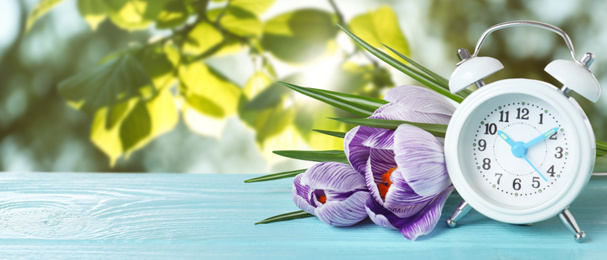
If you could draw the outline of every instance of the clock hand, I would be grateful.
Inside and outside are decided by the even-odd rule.
[[[529,160],[526,156],[523,156],[523,157],[533,168],[546,182],[548,181],[543,175]]]
[[[500,130],[498,130],[498,136],[499,136],[504,140],[512,147],[514,147],[516,144],[516,142],[512,139],[504,132]]]
[[[555,127],[535,138],[528,142],[524,144],[524,146],[526,149],[536,144],[553,134],[558,131],[559,127]]]

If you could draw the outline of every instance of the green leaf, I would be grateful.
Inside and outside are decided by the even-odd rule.
[[[186,98],[186,102],[200,113],[218,118],[223,118],[234,114],[237,110],[238,101],[241,94],[240,88],[216,70],[209,66],[201,62],[198,62],[179,67],[179,77],[181,86],[181,90]]]
[[[250,110],[260,110],[268,108],[275,107],[281,104],[288,93],[288,89],[284,88],[279,82],[274,82],[251,100],[244,104],[243,109]]]
[[[117,56],[100,66],[86,72],[75,75],[59,83],[59,94],[77,109],[79,109],[90,115],[94,114],[97,110],[103,107],[116,104],[147,93],[153,92],[152,81],[144,69],[136,59],[130,53],[124,53]]]
[[[216,29],[215,27],[208,23],[204,22],[200,22],[189,32],[185,40],[183,47],[183,51],[189,54],[194,55],[199,55],[204,53],[221,43],[224,39],[221,32]]]
[[[273,153],[284,157],[301,160],[321,162],[328,161],[338,162],[349,163],[345,155],[344,151],[340,150],[311,151],[293,150],[280,150],[276,151],[273,151]]]
[[[243,182],[247,183],[250,183],[267,181],[281,179],[285,178],[294,177],[299,174],[304,172],[308,169],[299,169],[301,170],[297,170],[270,174],[254,178],[248,179]]]
[[[175,69],[174,62],[169,59],[169,56],[173,47],[170,45],[165,46],[159,45],[149,45],[143,48],[133,51],[133,54],[141,66],[151,78],[156,89],[160,89],[172,86],[176,81],[174,73]]]
[[[607,155],[607,143],[599,140],[596,140],[596,156],[599,157]]]
[[[238,7],[246,10],[256,15],[257,16],[259,16],[265,12],[268,8],[274,4],[275,0],[232,0],[230,3],[231,6]]]
[[[360,119],[340,118],[331,118],[333,119],[342,122],[358,125],[372,127],[376,128],[391,129],[396,129],[402,124],[407,124],[415,126],[429,132],[437,137],[444,137],[447,129],[447,125],[437,124],[421,123],[405,121],[397,120],[372,119],[364,118]]]
[[[370,45],[364,41],[341,26],[338,25],[341,29],[357,43],[362,47],[380,59],[402,72],[408,75],[421,83],[426,86],[451,99],[459,103],[464,99],[459,96],[452,94],[439,85],[435,83],[433,79],[425,74],[414,69],[404,64],[383,52]]]
[[[27,19],[26,26],[26,30],[24,31],[28,32],[37,20],[49,11],[58,4],[62,2],[64,0],[41,0],[32,10]]]
[[[119,27],[130,31],[146,29],[151,23],[155,21],[163,9],[168,0],[104,0],[107,7],[110,20]]]
[[[330,41],[336,36],[337,32],[332,14],[324,11],[313,9],[301,9],[291,12],[285,13],[270,19],[264,25],[263,36],[261,42],[262,47],[271,53],[277,58],[283,61],[294,63],[308,62],[317,58],[328,52],[332,51]]]
[[[166,89],[150,99],[133,98],[114,105],[103,107],[96,111],[91,128],[91,141],[105,153],[110,159],[110,166],[115,165],[117,159],[124,155],[128,157],[130,153],[144,146],[156,137],[169,131],[175,126],[178,120],[178,116],[173,97],[169,89]]]
[[[297,86],[286,82],[279,82],[282,84],[298,92],[326,103],[330,105],[363,117],[367,117],[373,114],[374,111],[382,105],[388,103],[382,100],[335,92],[331,91]]]
[[[176,27],[181,25],[186,22],[189,16],[189,12],[186,6],[185,1],[181,0],[174,0],[169,2],[168,2],[159,14],[156,20],[156,28],[161,29],[166,29]]]
[[[607,156],[601,156],[596,159],[595,164],[593,171],[593,173],[607,173]]]
[[[441,76],[428,69],[407,56],[384,44],[383,45],[399,57],[403,59],[415,67],[428,75],[434,79],[436,83],[444,88],[444,89],[449,90],[448,84],[448,80]]]
[[[220,23],[222,27],[231,32],[237,35],[246,37],[251,36],[260,36],[262,33],[262,23],[260,19],[253,13],[245,9],[233,6],[229,6],[224,14],[221,18]]]
[[[320,133],[331,136],[341,138],[345,138],[346,132],[331,131],[325,130],[313,129],[312,131]]]
[[[369,44],[377,46],[383,43],[403,51],[405,53],[409,54],[409,46],[399,26],[397,17],[393,9],[387,6],[385,6],[377,9],[377,10],[362,14],[352,18],[349,24],[351,31],[359,37],[365,39]],[[398,56],[392,55],[396,58]]]
[[[278,215],[271,217],[255,223],[255,225],[260,224],[265,224],[275,222],[290,220],[294,219],[305,218],[315,216],[302,210],[299,211],[296,211]]]
[[[93,31],[97,29],[98,25],[106,19],[109,9],[104,1],[96,0],[78,0],[77,6],[80,14],[86,21],[90,26]]]

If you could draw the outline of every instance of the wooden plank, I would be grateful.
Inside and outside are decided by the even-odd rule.
[[[282,259],[295,256],[299,258],[405,258],[422,257],[432,259],[457,258],[599,258],[607,255],[607,202],[603,199],[607,191],[607,177],[595,177],[570,209],[589,238],[582,244],[574,243],[572,235],[556,217],[530,226],[521,226],[498,223],[473,211],[460,222],[461,226],[454,229],[445,228],[443,221],[461,200],[457,194],[452,195],[447,202],[441,221],[432,233],[413,242],[406,240],[396,231],[379,227],[367,220],[353,227],[337,228],[326,225],[314,218],[309,218],[263,225],[252,225],[257,221],[276,214],[297,210],[291,200],[291,179],[270,182],[246,184],[242,182],[252,175],[136,174],[22,173],[1,173],[0,178],[0,252],[3,258],[138,258],[155,259],[178,258],[267,258]]]

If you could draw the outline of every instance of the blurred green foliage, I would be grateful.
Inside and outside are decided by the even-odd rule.
[[[344,132],[346,124],[317,118],[336,116],[339,111],[327,111],[326,107],[309,108],[290,93],[275,83],[280,80],[295,82],[300,75],[296,74],[279,77],[275,70],[276,61],[301,66],[338,51],[344,52],[340,66],[335,72],[334,88],[342,91],[379,97],[383,89],[393,86],[390,73],[374,61],[363,63],[351,61],[350,57],[362,51],[356,48],[353,53],[346,53],[337,46],[338,29],[334,23],[342,23],[374,44],[385,43],[408,55],[409,48],[392,7],[382,7],[357,16],[346,22],[337,6],[330,0],[333,12],[316,9],[295,9],[264,20],[260,18],[273,4],[275,0],[127,0],[77,0],[78,11],[94,31],[106,20],[125,31],[134,32],[152,28],[170,30],[170,35],[136,44],[102,58],[97,66],[63,80],[59,85],[59,93],[72,107],[85,113],[92,119],[90,139],[109,159],[110,165],[115,165],[118,159],[129,155],[176,126],[181,114],[185,123],[198,133],[215,136],[228,117],[237,114],[243,123],[255,131],[257,144],[263,149],[274,139],[283,144],[281,137],[302,139],[310,146],[317,149],[335,149],[344,146],[341,140],[312,132],[312,128]],[[246,52],[252,63],[257,64],[254,72],[242,87],[207,62],[210,58],[242,52]],[[26,30],[30,29],[38,19],[61,1],[55,0],[41,0],[28,17]]]

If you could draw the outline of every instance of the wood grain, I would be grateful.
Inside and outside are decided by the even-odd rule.
[[[607,177],[594,177],[570,209],[589,238],[582,244],[575,243],[572,235],[556,217],[530,226],[519,226],[500,223],[487,218],[474,211],[460,221],[461,226],[454,229],[447,229],[443,222],[459,202],[460,198],[456,193],[449,198],[440,222],[432,233],[413,242],[406,240],[396,231],[378,227],[368,220],[352,227],[337,228],[326,225],[314,218],[309,218],[262,225],[252,225],[257,221],[276,214],[297,210],[291,199],[290,179],[260,183],[244,184],[244,180],[254,176],[249,175],[140,174],[26,173],[1,173],[0,178],[0,258],[110,258],[114,259],[139,258],[152,259],[185,258],[205,259],[298,258],[406,258],[423,257],[427,259],[466,258],[576,258],[601,258],[607,254]]]

